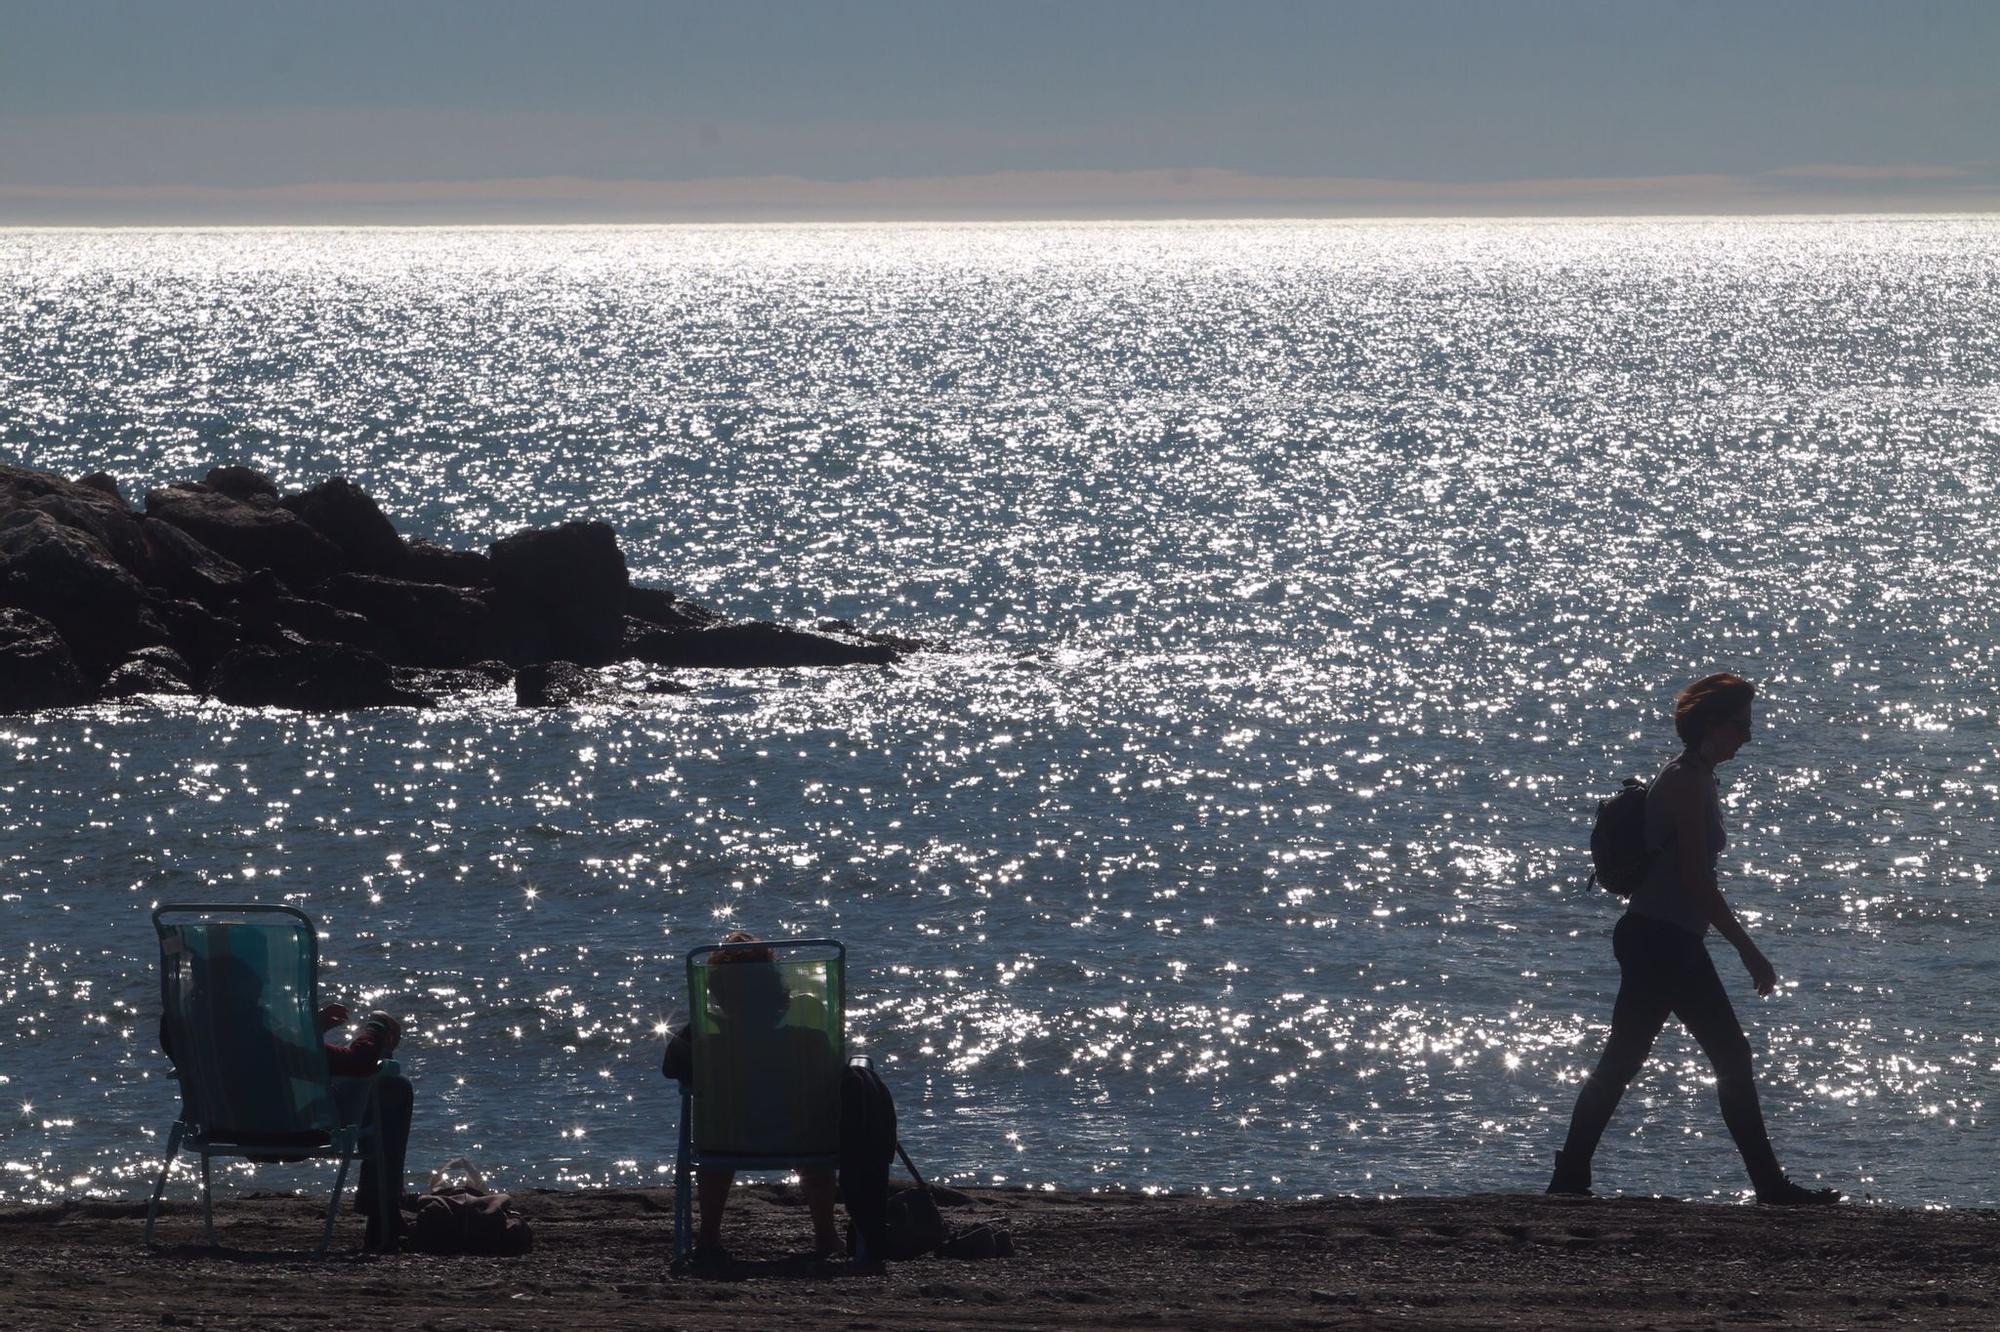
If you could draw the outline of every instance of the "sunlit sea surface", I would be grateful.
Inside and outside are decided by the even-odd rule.
[[[503,692],[436,710],[313,717],[180,703],[0,719],[0,1200],[144,1193],[178,1102],[156,1039],[153,904],[194,898],[296,902],[321,922],[327,995],[411,1015],[403,1062],[420,1089],[412,1173],[464,1153],[508,1186],[665,1184],[678,1108],[658,1070],[663,1033],[682,1014],[682,954],[728,930],[842,937],[853,951],[851,1037],[887,1074],[918,1162],[957,1182],[1292,1195],[1538,1189],[1611,1007],[1613,899],[1583,882],[1594,799],[1670,756],[1669,693],[1695,674],[1728,667],[1766,685],[1758,737],[1726,774],[1726,887],[1787,980],[1759,1002],[1725,943],[1711,945],[1757,1046],[1765,1105],[1793,1175],[1899,1203],[2000,1204],[1995,1142],[2000,655],[2000,221],[1881,220],[557,230],[0,232],[0,458],[71,474],[108,470],[130,495],[240,461],[296,486],[335,471],[358,480],[408,533],[475,546],[516,527],[593,516],[616,524],[635,574],[751,617],[841,617],[952,642],[894,669],[692,674],[693,692],[629,711],[521,712]],[[1745,1189],[1700,1052],[1674,1027],[1623,1106],[1598,1160],[1599,1188],[1729,1199]],[[323,1187],[322,1171],[235,1167],[234,1187]]]

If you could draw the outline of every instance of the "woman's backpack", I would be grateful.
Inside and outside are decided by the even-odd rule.
[[[1629,897],[1645,882],[1653,856],[1646,846],[1645,819],[1648,785],[1638,778],[1628,777],[1616,793],[1600,802],[1590,841],[1594,881],[1617,896]]]

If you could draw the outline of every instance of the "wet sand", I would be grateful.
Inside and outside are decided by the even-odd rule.
[[[344,1216],[329,1260],[309,1261],[319,1213],[310,1198],[254,1196],[219,1206],[220,1252],[202,1248],[199,1209],[183,1199],[162,1220],[158,1251],[142,1248],[143,1204],[106,1203],[0,1208],[0,1327],[268,1329],[577,1329],[822,1327],[832,1329],[1197,1328],[1560,1328],[1863,1327],[1988,1328],[2000,1326],[2000,1213],[1854,1206],[1811,1212],[1653,1200],[1554,1200],[1533,1196],[1271,1202],[973,1190],[945,1210],[954,1229],[987,1220],[1012,1232],[1016,1255],[982,1262],[930,1258],[894,1265],[881,1275],[816,1271],[799,1255],[810,1229],[795,1190],[757,1185],[733,1200],[727,1234],[741,1271],[736,1281],[671,1277],[671,1191],[533,1192],[515,1196],[537,1233],[534,1253],[519,1259],[359,1256],[360,1221]]]

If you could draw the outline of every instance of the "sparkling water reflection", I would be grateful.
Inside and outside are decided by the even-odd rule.
[[[690,675],[695,691],[639,710],[523,715],[501,693],[436,711],[311,718],[185,704],[0,719],[0,1199],[141,1191],[175,1101],[153,1038],[152,903],[215,896],[295,901],[321,920],[331,992],[414,1015],[404,1063],[421,1088],[414,1163],[467,1152],[511,1184],[654,1182],[667,1170],[674,1110],[656,1068],[685,950],[731,928],[840,934],[855,952],[854,1032],[896,1086],[921,1156],[954,1179],[1295,1193],[1536,1187],[1609,1007],[1611,901],[1581,886],[1579,847],[1594,791],[1665,756],[1664,695],[1696,671],[1728,666],[1769,684],[1761,733],[1727,783],[1730,881],[1789,983],[1760,1004],[1724,965],[1761,1051],[1766,1103],[1792,1170],[1905,1202],[2000,1203],[1980,1154],[1994,1072],[1995,632],[2000,223],[1915,221],[0,234],[0,456],[73,474],[106,469],[131,493],[235,459],[294,483],[339,470],[374,492],[405,530],[454,542],[587,513],[616,523],[635,571],[752,615],[849,617],[950,638],[957,647],[892,670]],[[1708,1196],[1741,1187],[1699,1051],[1671,1033],[1615,1124],[1599,1172],[1611,1185]]]

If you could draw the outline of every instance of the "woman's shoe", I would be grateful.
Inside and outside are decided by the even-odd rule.
[[[1762,1205],[1783,1206],[1825,1206],[1839,1204],[1844,1196],[1835,1188],[1809,1189],[1781,1176],[1775,1183],[1756,1189],[1756,1201]]]

